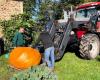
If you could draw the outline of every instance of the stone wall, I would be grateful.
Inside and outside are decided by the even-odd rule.
[[[22,14],[23,12],[23,1],[19,1],[7,0],[0,0],[1,4],[0,2],[0,19],[3,20],[8,20],[12,17],[10,16],[13,15]]]
[[[4,4],[6,1],[7,0],[0,0],[0,5]]]

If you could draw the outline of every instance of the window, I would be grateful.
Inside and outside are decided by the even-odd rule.
[[[78,10],[76,13],[76,16],[74,17],[79,18],[90,18],[91,15],[97,12],[96,8],[94,7],[88,7],[90,8]]]

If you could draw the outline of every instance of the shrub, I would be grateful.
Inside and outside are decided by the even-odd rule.
[[[19,72],[15,74],[13,74],[13,76],[9,79],[12,80],[58,80],[57,77],[54,72],[51,72],[48,67],[45,66],[45,64],[41,64],[43,65],[32,67],[30,68]]]
[[[26,28],[30,28],[31,31],[30,31],[32,35],[33,41],[33,45],[36,40],[35,36],[37,36],[37,32],[38,32],[41,30],[42,26],[41,24],[38,24],[33,20],[26,14],[20,14],[18,15],[13,15],[11,19],[12,20],[6,20],[8,21],[4,20],[6,21],[0,21],[0,26],[2,26],[4,34],[5,42],[5,49],[8,50],[9,50],[10,47],[12,47],[12,39],[16,31],[18,31],[19,27],[21,26]],[[38,28],[38,31],[37,30]]]

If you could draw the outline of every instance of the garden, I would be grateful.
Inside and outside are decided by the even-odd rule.
[[[99,80],[100,78],[100,59],[99,55],[96,59],[90,60],[86,60],[82,59],[75,55],[75,53],[71,52],[66,52],[61,60],[56,62],[55,64],[55,68],[53,72],[50,71],[48,67],[47,67],[45,63],[36,66],[32,66],[26,69],[16,69],[10,66],[9,61],[9,54],[10,54],[13,47],[12,44],[12,38],[13,38],[16,31],[18,31],[19,27],[24,27],[29,30],[30,33],[29,33],[32,37],[33,39],[31,44],[34,45],[37,39],[40,32],[44,27],[46,22],[46,17],[47,16],[50,16],[56,19],[60,19],[63,18],[62,10],[63,7],[74,6],[75,6],[80,3],[82,3],[85,1],[81,0],[77,0],[75,1],[79,3],[74,3],[73,0],[68,2],[64,0],[62,0],[63,2],[59,4],[57,3],[53,3],[48,0],[46,3],[42,3],[40,8],[40,12],[39,12],[36,14],[34,10],[34,6],[35,4],[34,0],[29,0],[31,1],[25,0],[24,3],[24,13],[22,14],[16,15],[12,15],[11,19],[9,20],[3,20],[5,21],[0,20],[0,28],[2,28],[2,32],[4,33],[4,41],[5,45],[4,47],[5,51],[0,57],[0,80]],[[52,10],[55,12],[53,13],[52,13],[44,15],[45,14],[45,10]],[[37,20],[32,19],[32,16],[37,16],[38,13],[38,18],[35,19]],[[27,3],[29,4],[26,4]],[[52,5],[49,5],[50,4]],[[58,15],[59,14],[61,15]]]

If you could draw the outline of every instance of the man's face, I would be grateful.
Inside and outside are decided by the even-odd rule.
[[[24,28],[20,28],[20,32],[23,33],[25,32]]]

